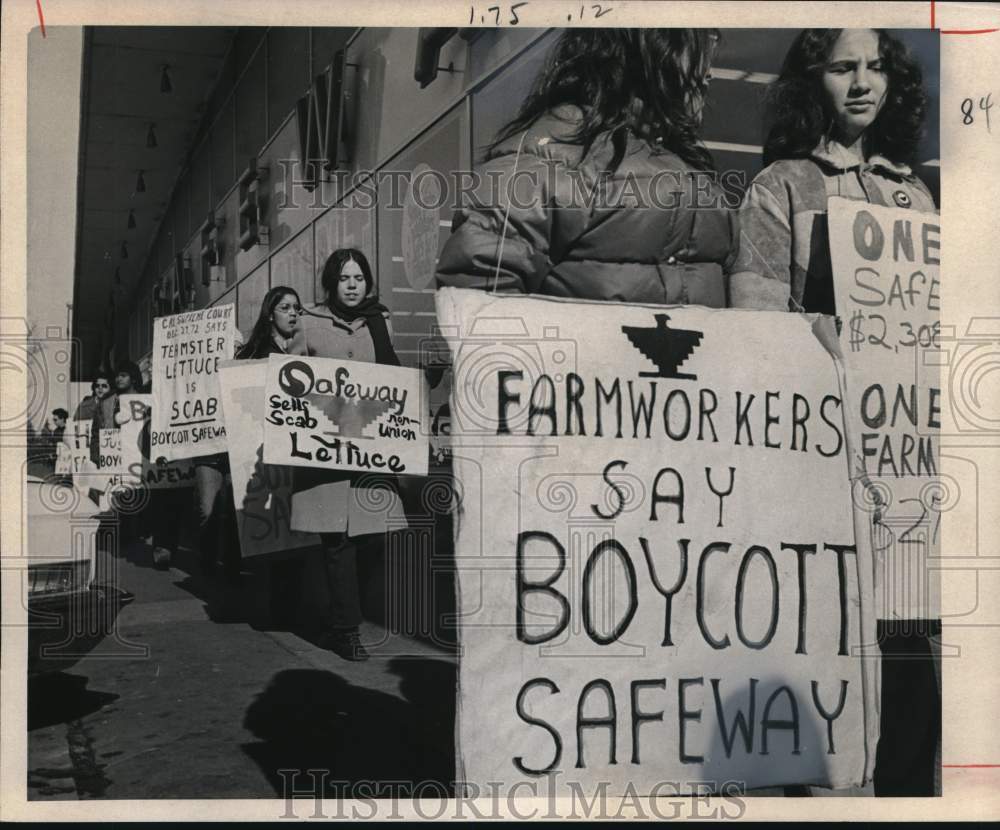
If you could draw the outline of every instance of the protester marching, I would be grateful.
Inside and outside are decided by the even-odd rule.
[[[268,629],[303,631],[342,661],[378,663],[379,645],[364,641],[365,597],[393,592],[381,563],[394,551],[413,557],[429,534],[428,557],[447,558],[457,667],[455,759],[468,784],[483,787],[558,774],[581,791],[648,792],[661,780],[735,782],[758,794],[928,795],[940,784],[940,586],[925,578],[914,593],[911,569],[941,554],[936,532],[940,382],[913,375],[914,359],[938,344],[940,226],[933,195],[913,168],[928,105],[919,62],[900,38],[880,29],[806,29],[794,37],[765,97],[767,135],[753,180],[733,199],[704,135],[724,30],[588,27],[558,34],[520,106],[492,127],[442,245],[428,254],[424,277],[389,278],[396,257],[379,255],[362,233],[309,231],[310,274],[286,280],[274,260],[252,295],[232,292],[199,307],[180,292],[148,317],[147,375],[133,360],[103,361],[89,372],[90,393],[72,411],[56,407],[28,453],[33,465],[73,483],[114,531],[113,554],[198,579],[213,623],[243,621],[249,583],[265,586]],[[446,405],[431,406],[444,370],[420,351],[430,338],[443,345],[450,386]],[[322,597],[313,618],[304,622],[305,592]],[[250,169],[239,185],[242,209],[252,201]],[[396,325],[432,319],[430,337]],[[434,513],[447,516],[448,536],[435,535]],[[207,251],[217,226],[205,224],[200,237]],[[405,588],[429,597],[432,589],[413,579]]]

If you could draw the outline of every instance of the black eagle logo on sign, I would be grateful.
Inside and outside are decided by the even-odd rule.
[[[338,396],[313,393],[309,393],[303,396],[310,404],[321,412],[338,427],[337,436],[344,438],[371,438],[363,433],[365,429],[393,408],[393,403],[377,400],[346,400]]]
[[[639,377],[654,377],[693,380],[697,380],[697,375],[677,372],[678,368],[690,356],[701,341],[703,333],[699,331],[669,328],[667,324],[670,318],[668,314],[655,314],[656,326],[650,327],[622,326],[622,330],[633,346],[658,367],[658,371],[649,371],[639,372]]]

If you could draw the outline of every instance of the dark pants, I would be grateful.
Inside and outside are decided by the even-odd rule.
[[[342,533],[321,534],[325,567],[330,595],[330,627],[337,630],[357,629],[362,620],[357,561],[357,541]]]
[[[939,636],[941,623],[936,620],[878,620],[877,624],[878,640],[882,652],[881,719],[881,734],[876,755],[874,786],[876,796],[935,796],[935,777],[941,728],[941,704],[931,640]]]
[[[235,510],[233,501],[231,481],[228,477],[228,463],[198,463],[195,468],[195,503],[199,527],[198,545],[201,564],[206,570],[213,571],[217,562],[222,561],[226,577],[235,577],[240,573],[241,553],[235,523]]]
[[[181,525],[189,519],[186,509],[190,503],[191,494],[189,489],[154,489],[150,491],[150,501],[148,507],[152,532],[153,548],[161,547],[169,550],[171,554],[176,553]]]

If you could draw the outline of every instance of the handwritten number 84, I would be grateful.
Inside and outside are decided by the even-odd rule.
[[[971,98],[967,98],[962,101],[961,108],[963,116],[962,125],[970,125],[974,123],[975,101]],[[985,115],[986,127],[988,132],[991,132],[990,117],[990,110],[993,106],[990,92],[984,97],[980,98],[978,104],[979,108]]]

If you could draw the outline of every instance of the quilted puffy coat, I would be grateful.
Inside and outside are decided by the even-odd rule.
[[[465,206],[454,215],[452,236],[448,239],[438,264],[438,285],[603,300],[669,304],[692,303],[718,307],[726,305],[723,274],[736,246],[735,211],[725,207],[721,190],[711,173],[697,173],[678,156],[626,130],[600,135],[584,157],[581,146],[568,140],[578,126],[582,113],[576,106],[564,105],[536,121],[527,131],[504,141],[476,171],[479,179]],[[614,173],[606,172],[614,154],[616,141],[624,144],[624,156]]]

